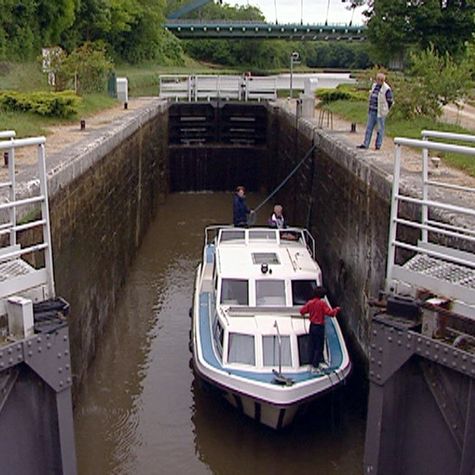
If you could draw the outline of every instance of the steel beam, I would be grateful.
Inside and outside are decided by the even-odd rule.
[[[475,387],[473,382],[475,375],[475,356],[441,341],[432,339],[419,333],[419,322],[383,315],[374,318],[372,323],[370,365],[370,389],[364,462],[365,474],[408,474],[428,473],[435,474],[456,473],[466,475],[475,473]]]

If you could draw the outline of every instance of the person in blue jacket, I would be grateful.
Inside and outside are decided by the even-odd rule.
[[[238,186],[235,191],[233,199],[233,224],[240,227],[247,226],[248,216],[252,211],[247,207],[245,197],[245,186]]]

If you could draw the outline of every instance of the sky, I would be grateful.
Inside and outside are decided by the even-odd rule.
[[[302,16],[302,3],[303,5],[303,22],[308,24],[325,23],[328,9],[328,23],[340,23],[349,24],[353,13],[345,8],[348,3],[344,3],[340,0],[224,0],[227,4],[240,6],[248,4],[259,8],[265,16],[267,21],[274,23],[276,22],[276,9],[278,23],[300,23]],[[363,24],[364,17],[362,16],[363,6],[355,9],[353,20],[353,25],[358,25]]]

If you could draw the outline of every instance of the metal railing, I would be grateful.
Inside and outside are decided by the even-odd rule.
[[[15,135],[13,131],[0,132],[0,138],[10,138],[0,141],[0,152],[8,152],[8,180],[0,183],[1,196],[0,215],[2,222],[0,226],[0,237],[7,236],[6,240],[0,239],[0,265],[38,251],[44,252],[44,267],[32,268],[28,275],[14,275],[10,278],[6,277],[0,284],[0,299],[2,306],[4,298],[31,288],[41,286],[46,286],[48,295],[44,298],[53,297],[55,295],[48,200],[46,167],[45,158],[45,137],[40,137],[21,139],[12,139]],[[35,196],[19,198],[15,175],[15,149],[37,146],[38,182],[38,190]],[[17,233],[37,227],[43,232],[41,242],[23,247],[18,243]],[[18,217],[27,215],[25,210],[34,209],[39,205],[40,217],[24,223],[18,223]],[[19,212],[20,208],[24,213]]]
[[[408,251],[412,259],[422,255],[430,264],[439,266],[438,273],[439,277],[447,281],[437,288],[448,298],[459,299],[471,305],[475,305],[475,286],[471,282],[475,277],[475,206],[464,205],[474,203],[473,198],[465,200],[451,194],[450,192],[474,194],[475,188],[463,186],[429,178],[429,151],[438,152],[450,152],[475,157],[475,147],[437,142],[430,142],[429,138],[475,142],[475,136],[431,131],[422,131],[423,140],[395,138],[395,156],[391,205],[386,282],[386,290],[392,293],[398,280],[413,286],[420,284],[419,288],[427,288],[428,284],[436,281],[427,279],[430,270],[425,270],[426,275],[418,280],[417,272],[406,271],[403,265],[396,264],[396,253],[398,249]],[[414,196],[403,195],[400,190],[401,180],[401,149],[404,146],[422,150],[422,164],[420,188]],[[400,207],[402,203],[410,204],[421,215],[406,219],[400,216]],[[400,227],[419,231],[419,240],[415,243],[404,237]],[[466,280],[446,277],[442,274],[452,272],[464,274],[466,269]],[[431,190],[436,188],[444,189],[444,199],[431,197]]]
[[[231,76],[225,75],[160,75],[159,80],[160,85],[159,96],[163,98],[171,99],[177,101],[181,100],[192,101],[208,101],[218,99],[227,100],[252,101],[275,100],[277,97],[277,87],[276,78]]]

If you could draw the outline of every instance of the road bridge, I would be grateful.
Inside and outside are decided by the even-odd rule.
[[[341,24],[336,25],[318,24],[311,25],[295,24],[272,24],[263,22],[245,21],[239,22],[220,20],[196,20],[184,19],[182,20],[167,20],[165,27],[180,38],[190,38],[227,39],[231,38],[248,39],[277,39],[300,40],[350,40],[358,41],[366,38],[366,27]]]
[[[322,24],[303,24],[303,18],[301,23],[282,24],[259,21],[238,21],[183,18],[214,0],[195,0],[184,5],[178,10],[170,13],[165,24],[165,28],[180,38],[193,38],[226,39],[232,38],[247,39],[277,39],[300,40],[365,40],[366,25],[341,24],[328,24],[328,20]]]

